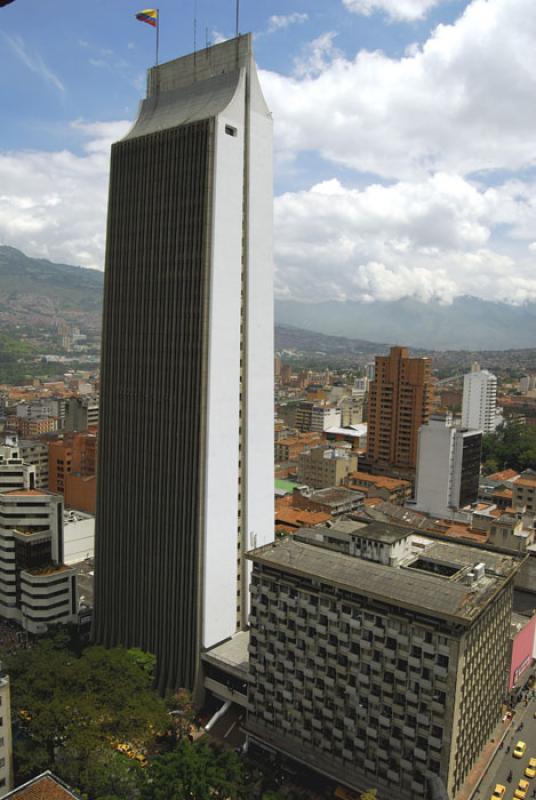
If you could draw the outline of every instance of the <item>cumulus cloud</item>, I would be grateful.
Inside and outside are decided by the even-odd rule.
[[[269,18],[268,25],[268,31],[269,33],[286,28],[292,25],[306,22],[309,18],[307,13],[294,12],[286,15],[274,15]]]
[[[67,150],[52,152],[29,151],[0,153],[0,241],[19,248],[30,255],[83,266],[102,268],[104,259],[104,245],[110,144],[127,130],[129,123],[125,122],[87,124],[78,121],[73,124],[84,140],[84,154],[77,155]]]
[[[352,12],[364,15],[369,16],[375,12],[382,12],[388,16],[391,20],[400,21],[413,21],[423,19],[432,8],[445,0],[343,0],[344,6]]]
[[[531,255],[516,259],[500,251],[492,237],[497,225],[512,226],[511,235],[521,237],[536,224],[536,186],[526,185],[523,198],[511,184],[493,188],[479,187],[458,176],[440,173],[420,182],[401,181],[391,186],[371,185],[362,190],[345,188],[338,180],[325,181],[306,191],[284,194],[276,199],[276,292],[279,297],[310,301],[330,299],[393,300],[410,295],[426,302],[434,298],[447,303],[461,293],[516,303],[536,299],[536,257]],[[524,219],[527,231],[516,227],[516,218]]]
[[[21,36],[17,35],[9,35],[5,33],[3,35],[11,48],[24,65],[62,93],[66,90],[62,82],[57,76],[46,64],[38,52],[30,52]]]
[[[457,172],[464,175],[480,170],[505,169],[516,170],[536,163],[536,105],[533,100],[536,89],[536,18],[533,0],[474,0],[454,24],[438,26],[423,45],[414,47],[402,58],[391,58],[381,52],[360,51],[353,60],[333,51],[333,33],[312,43],[310,56],[301,60],[294,75],[287,76],[272,72],[262,73],[263,86],[276,122],[277,150],[287,160],[302,151],[317,151],[324,159],[350,168],[391,178],[421,177],[438,171]]]

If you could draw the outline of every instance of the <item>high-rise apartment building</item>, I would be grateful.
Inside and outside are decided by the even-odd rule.
[[[430,797],[430,783],[439,776],[452,797],[456,796],[501,718],[509,664],[513,579],[523,559],[457,544],[420,540],[417,547],[406,528],[378,523],[351,528],[349,523],[298,532],[292,537],[249,553],[254,565],[251,587],[249,709],[246,727],[254,741],[288,755],[359,792],[373,784],[383,797],[416,800]]]
[[[487,370],[478,369],[469,373],[464,376],[462,407],[462,425],[467,428],[480,430],[485,434],[494,432],[497,424],[497,377]]]
[[[138,646],[157,655],[158,687],[200,686],[200,652],[227,638],[248,623],[248,572],[244,554],[250,546],[273,540],[272,118],[262,95],[253,58],[250,34],[150,69],[147,94],[132,130],[112,148],[105,282],[96,543],[95,637],[106,645]]]
[[[66,431],[74,432],[85,431],[89,428],[98,425],[99,407],[99,400],[98,396],[92,395],[85,395],[81,397],[76,397],[68,399],[66,403],[65,422],[64,426]]]
[[[64,565],[63,497],[33,488],[35,481],[35,467],[24,464],[17,449],[4,447],[0,454],[0,615],[19,624],[33,634],[45,633],[49,625],[78,622],[78,606],[75,570]]]
[[[449,518],[462,508],[476,501],[478,496],[480,472],[480,461],[482,445],[482,431],[464,429],[453,425],[450,415],[431,415],[429,422],[419,429],[418,452],[415,493],[416,504],[415,509],[438,517]]]
[[[417,456],[417,440],[419,427],[427,422],[432,409],[433,399],[433,385],[431,381],[431,358],[409,358],[408,349],[403,347],[392,347],[389,356],[377,356],[375,366],[375,376],[369,387],[367,457],[370,467],[374,470],[382,471],[392,469],[410,472],[415,469]]]

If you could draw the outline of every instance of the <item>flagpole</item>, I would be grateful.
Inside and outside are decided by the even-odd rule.
[[[239,34],[239,28],[240,8],[240,0],[236,0],[236,35],[238,38]]]
[[[161,10],[157,9],[157,15],[156,36],[156,66],[158,66],[159,62],[159,33],[160,15],[160,11]]]

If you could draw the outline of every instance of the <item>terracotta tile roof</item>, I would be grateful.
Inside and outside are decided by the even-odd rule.
[[[79,800],[79,796],[75,794],[71,791],[50,773],[46,773],[33,779],[27,783],[4,796],[4,800],[37,800],[74,800]]]
[[[276,523],[296,527],[310,527],[325,523],[331,519],[330,515],[324,512],[314,512],[301,509],[296,509],[291,507],[283,508],[278,509],[275,514]]]
[[[505,469],[507,470],[500,471],[487,476],[486,475],[486,479],[494,481],[502,481],[511,480],[517,477],[519,473],[512,469]]]
[[[27,490],[12,490],[2,493],[12,496],[47,496],[45,492],[33,489],[29,489]]]
[[[511,489],[503,489],[495,491],[494,491],[492,496],[497,497],[512,498],[513,494],[513,493]]]
[[[363,502],[364,506],[373,507],[383,502],[382,498],[376,497],[366,497]]]
[[[397,489],[410,487],[410,483],[407,481],[386,476],[373,475],[365,472],[356,471],[349,474],[347,478],[348,483],[354,481],[357,483],[361,481],[369,483],[378,488],[384,488],[391,491]]]
[[[536,479],[526,478],[520,478],[516,481],[515,486],[517,487],[519,486],[527,488],[535,488],[536,486]]]

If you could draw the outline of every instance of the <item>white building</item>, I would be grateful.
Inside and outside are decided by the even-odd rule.
[[[92,515],[76,510],[69,510],[64,513],[64,563],[68,565],[75,564],[86,559],[94,557],[95,523],[95,519]]]
[[[487,370],[479,370],[468,373],[464,377],[462,408],[462,425],[467,429],[480,430],[485,434],[494,432],[497,424],[496,398],[497,394],[497,377]]]
[[[335,407],[315,405],[312,410],[311,415],[311,432],[323,432],[333,427],[339,427],[341,423],[341,410]]]
[[[272,119],[260,88],[249,34],[150,69],[147,94],[131,132],[112,147],[100,399],[102,407],[99,447],[99,486],[96,521],[95,631],[98,642],[140,647],[156,654],[158,687],[200,686],[200,653],[248,625],[249,579],[245,551],[273,539],[273,410]]]
[[[0,615],[19,624],[33,634],[45,633],[50,624],[77,622],[78,608],[75,571],[63,565],[63,497],[30,487],[35,473],[35,468],[24,464],[17,456],[17,450],[13,449],[11,454],[6,454],[6,448],[2,448],[4,452],[0,464],[0,485],[9,485],[0,492]]]
[[[417,469],[416,476],[414,509],[439,518],[451,518],[461,509],[477,500],[479,483],[482,432],[453,426],[450,415],[431,415],[429,423],[420,427],[418,437]]]

